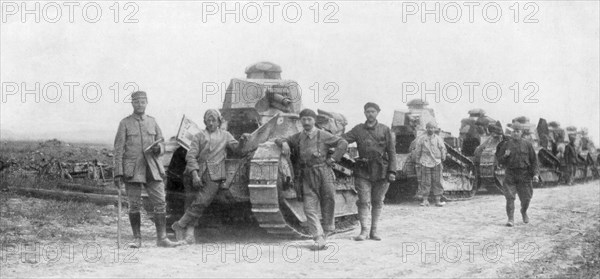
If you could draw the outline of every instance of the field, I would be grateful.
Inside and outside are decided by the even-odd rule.
[[[169,249],[154,247],[155,230],[153,225],[145,215],[142,223],[143,247],[138,250],[116,247],[117,215],[115,205],[96,205],[91,203],[32,198],[6,189],[40,183],[49,189],[60,180],[23,180],[23,185],[16,185],[15,177],[4,172],[2,180],[0,231],[1,238],[0,273],[1,278],[24,277],[307,277],[455,277],[599,278],[600,270],[600,187],[598,180],[582,184],[535,189],[530,211],[531,224],[522,224],[517,212],[515,228],[505,228],[504,197],[497,195],[478,195],[469,201],[450,202],[443,208],[419,207],[417,203],[386,204],[381,225],[383,241],[356,242],[351,239],[359,230],[336,235],[330,238],[328,250],[317,252],[306,249],[312,241],[280,239],[268,235],[260,229],[247,224],[220,227],[214,226],[201,230],[199,244]],[[122,214],[123,242],[131,241],[131,232],[126,214]]]

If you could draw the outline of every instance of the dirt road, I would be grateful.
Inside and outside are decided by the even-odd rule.
[[[600,216],[600,183],[595,181],[582,185],[535,189],[530,211],[531,224],[523,224],[517,211],[516,226],[512,228],[505,227],[504,197],[497,195],[480,195],[469,201],[448,203],[445,208],[419,207],[416,203],[390,204],[385,206],[381,229],[384,240],[357,242],[350,240],[358,231],[335,235],[331,240],[328,250],[316,253],[307,249],[311,241],[289,241],[271,238],[258,229],[244,228],[235,233],[222,232],[210,237],[215,242],[171,249],[156,249],[152,240],[154,233],[149,222],[144,223],[144,235],[152,235],[144,241],[145,247],[138,251],[126,250],[116,254],[112,237],[116,224],[77,228],[83,232],[90,230],[106,232],[96,239],[80,239],[75,242],[45,243],[36,248],[17,245],[3,251],[1,277],[10,277],[256,277],[480,277],[549,276],[561,274],[584,263],[583,251],[588,248],[583,240],[586,235],[597,229]],[[126,240],[130,239],[128,223],[124,222]]]

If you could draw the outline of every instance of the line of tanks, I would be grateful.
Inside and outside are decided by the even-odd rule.
[[[450,156],[443,162],[443,184],[445,191],[444,196],[448,199],[467,199],[472,197],[480,190],[495,193],[501,193],[504,179],[504,170],[495,157],[496,148],[501,142],[509,139],[512,125],[517,122],[525,127],[524,138],[532,143],[537,154],[540,171],[540,182],[535,184],[534,188],[566,182],[568,168],[565,163],[564,156],[565,145],[569,143],[567,135],[575,138],[575,148],[577,152],[577,160],[574,181],[584,181],[600,178],[598,162],[600,158],[600,153],[588,136],[585,128],[578,130],[573,126],[567,127],[566,131],[560,127],[560,123],[553,121],[548,123],[546,119],[540,118],[537,125],[531,123],[527,117],[522,116],[515,118],[509,123],[503,135],[494,137],[490,131],[490,125],[501,125],[498,121],[486,115],[482,109],[474,109],[469,112],[469,117],[461,120],[461,126],[458,138],[440,129],[439,134],[444,140]],[[408,111],[395,111],[392,123],[392,129],[396,135],[397,169],[399,179],[391,185],[387,195],[387,200],[412,199],[418,187],[419,167],[410,151],[415,139],[425,133],[425,124],[436,119],[434,112],[427,103],[417,99],[407,103]]]
[[[302,193],[298,184],[298,168],[287,158],[280,154],[280,149],[272,142],[275,138],[286,137],[302,130],[297,113],[303,108],[298,84],[294,81],[281,79],[281,67],[269,62],[260,62],[246,67],[246,78],[232,78],[228,86],[221,111],[224,121],[222,128],[228,131],[237,139],[244,133],[250,133],[243,154],[229,154],[226,163],[227,177],[200,224],[219,228],[223,222],[255,222],[269,233],[286,237],[308,237],[307,223],[302,204]],[[445,131],[440,131],[449,153],[443,164],[443,183],[446,199],[467,199],[473,197],[481,187],[493,192],[501,187],[503,171],[495,163],[494,152],[498,141],[491,137],[487,126],[495,120],[484,115],[482,111],[471,111],[469,118],[463,120],[460,134],[458,138]],[[436,119],[433,109],[427,107],[427,103],[417,100],[408,102],[408,111],[395,111],[391,127],[396,136],[397,181],[391,184],[387,199],[411,198],[417,190],[420,170],[410,151],[415,139],[424,133],[426,123]],[[163,156],[163,162],[167,169],[167,179],[166,183],[168,223],[175,221],[183,215],[185,207],[193,200],[194,194],[185,190],[186,144],[179,141],[179,132],[167,145],[167,156]],[[356,148],[350,148],[340,163],[335,166],[333,179],[336,187],[336,203],[335,214],[337,231],[351,230],[357,222],[357,195],[352,174],[353,165],[357,156]],[[552,138],[554,143],[563,144],[556,129],[552,130],[544,124],[531,131],[531,140],[535,143],[542,166],[542,179],[544,183],[559,180],[563,170],[556,152],[558,147],[549,147],[547,139]],[[318,110],[317,126],[337,135],[344,133],[347,122],[344,116],[338,113]],[[597,166],[597,152],[588,139],[586,154],[580,153],[582,161],[577,177],[582,180],[590,173],[598,174],[597,167],[594,172],[587,171],[592,166]],[[186,122],[182,121],[179,131]],[[584,139],[582,134],[580,144]]]

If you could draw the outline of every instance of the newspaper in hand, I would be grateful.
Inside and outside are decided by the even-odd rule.
[[[184,115],[179,128],[176,139],[181,146],[187,150],[189,150],[193,139],[195,135],[199,133],[201,130],[197,124],[188,118]]]

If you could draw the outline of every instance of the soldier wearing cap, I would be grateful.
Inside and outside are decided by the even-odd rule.
[[[353,239],[359,241],[369,238],[375,240],[382,240],[377,231],[379,219],[382,211],[385,195],[389,187],[389,182],[395,181],[395,170],[396,166],[395,149],[395,136],[387,126],[378,122],[376,118],[381,109],[377,104],[369,102],[364,105],[364,112],[367,122],[359,124],[342,136],[349,143],[357,142],[359,157],[357,167],[354,172],[355,176],[355,185],[359,195],[359,199],[357,203],[359,218],[361,225],[361,233]]]
[[[305,109],[300,112],[300,119],[304,130],[288,137],[275,140],[276,144],[282,148],[282,155],[288,156],[293,152],[296,159],[295,166],[300,168],[301,174],[299,178],[302,186],[304,210],[307,218],[309,230],[315,241],[313,249],[325,249],[325,238],[335,230],[334,216],[335,202],[335,188],[334,184],[335,176],[331,165],[340,159],[345,152],[348,144],[344,139],[328,132],[315,127],[316,113],[309,109]],[[318,210],[320,204],[323,228],[320,223]],[[330,148],[336,148],[332,156],[327,157]]]
[[[576,130],[568,130],[568,135],[569,143],[565,145],[563,156],[564,162],[566,166],[566,173],[565,182],[569,185],[573,185],[573,181],[575,177],[576,171],[576,166],[578,162],[578,154],[575,142],[576,142]]]
[[[164,147],[161,141],[163,138],[161,130],[153,117],[145,114],[147,103],[146,93],[142,91],[132,92],[132,104],[134,112],[120,122],[114,143],[115,157],[114,171],[115,175],[115,184],[118,188],[124,181],[129,203],[129,218],[135,240],[131,247],[141,247],[141,235],[140,228],[141,224],[140,209],[142,204],[141,191],[144,186],[155,211],[149,213],[154,214],[154,219],[157,235],[157,247],[173,247],[177,245],[169,240],[166,233],[166,214],[165,192],[162,178],[165,173],[163,167],[158,158],[164,151]]]
[[[512,124],[513,131],[511,139],[499,146],[496,151],[496,157],[499,163],[505,166],[506,170],[504,184],[504,193],[506,200],[506,211],[508,218],[506,225],[510,227],[514,226],[514,205],[515,195],[518,195],[521,203],[521,212],[524,224],[529,222],[527,212],[533,192],[532,180],[536,183],[539,179],[539,175],[537,157],[532,144],[521,137],[526,126],[518,122]]]
[[[445,202],[440,200],[444,190],[441,183],[442,175],[442,162],[446,159],[447,151],[444,142],[441,137],[434,133],[438,126],[433,122],[426,123],[426,134],[418,138],[413,153],[417,163],[420,164],[421,174],[421,179],[417,196],[422,198],[421,206],[429,206],[429,201],[428,201],[430,190],[433,190],[435,201],[435,205],[440,207],[445,205]]]
[[[221,185],[225,181],[226,177],[225,161],[228,149],[233,152],[239,152],[242,146],[229,132],[221,129],[222,119],[221,115],[216,109],[208,109],[204,115],[204,122],[207,127],[195,136],[188,151],[186,157],[186,168],[185,175],[191,176],[193,191],[197,191],[195,198],[186,210],[185,214],[177,221],[173,223],[171,227],[175,232],[178,240],[183,241],[187,244],[192,244],[195,242],[194,229],[200,217],[216,196]]]

